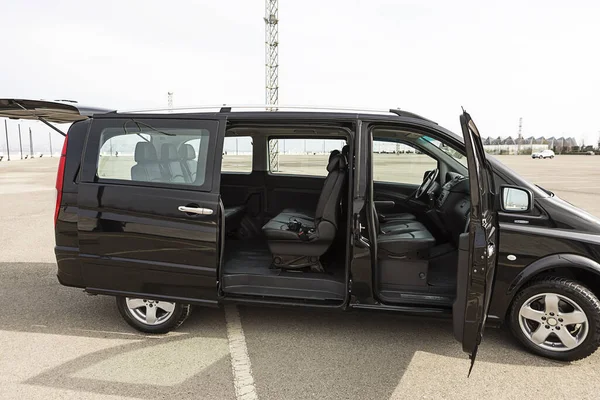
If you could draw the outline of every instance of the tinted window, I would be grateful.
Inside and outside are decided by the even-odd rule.
[[[99,150],[97,166],[97,177],[102,179],[179,184],[200,186],[204,185],[208,153],[210,131],[208,129],[187,127],[185,121],[163,121],[158,125],[152,125],[152,121],[125,120],[118,123],[114,126],[103,128],[100,133]]]
[[[326,169],[330,153],[335,150],[341,151],[346,142],[344,139],[269,139],[269,169],[271,173],[278,174],[287,174],[317,176],[326,176],[328,171]]]
[[[382,182],[403,183],[421,185],[425,172],[437,168],[437,161],[431,157],[418,151],[416,148],[406,144],[380,140],[373,140],[373,180]]]
[[[225,137],[223,151],[222,172],[250,173],[252,170],[252,163],[253,145],[252,138],[248,136],[236,136],[232,137]]]

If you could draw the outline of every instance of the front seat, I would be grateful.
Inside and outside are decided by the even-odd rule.
[[[328,174],[325,180],[313,219],[309,219],[307,215],[300,215],[296,216],[292,213],[281,214],[268,222],[262,229],[267,239],[268,245],[273,257],[273,266],[289,269],[293,269],[309,267],[314,271],[323,271],[319,258],[328,250],[336,237],[340,208],[340,202],[347,173],[347,165],[345,157],[338,151],[331,154],[327,168]]]
[[[140,142],[136,144],[134,156],[134,161],[137,163],[131,167],[131,179],[135,181],[150,182],[159,182],[163,180],[160,166],[158,160],[156,149],[152,143],[146,142]]]
[[[379,248],[378,257],[389,257],[397,260],[404,259],[408,260],[411,258],[406,258],[407,254],[418,252],[426,252],[430,249],[435,246],[436,242],[435,238],[427,229],[424,225],[417,221],[399,221],[394,224],[390,223],[387,228],[378,222],[376,209],[373,207],[375,226],[377,233],[377,243]]]

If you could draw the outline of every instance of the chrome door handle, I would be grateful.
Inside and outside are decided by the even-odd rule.
[[[179,211],[187,213],[192,213],[202,215],[212,215],[214,211],[213,210],[208,208],[181,206],[179,206],[178,209]]]

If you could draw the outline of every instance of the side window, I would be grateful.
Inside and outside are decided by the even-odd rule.
[[[110,179],[131,180],[131,169],[135,164],[134,157],[135,149],[138,143],[150,142],[151,137],[147,134],[141,134],[137,135],[123,135],[113,136],[104,141],[105,137],[100,140],[102,144],[100,148],[97,172],[98,178]]]
[[[253,145],[252,138],[248,136],[231,136],[224,138],[222,166],[221,171],[223,172],[240,173],[252,173],[252,163]]]
[[[201,186],[204,184],[210,131],[206,129],[180,128],[174,128],[151,125],[137,121],[132,123],[128,126],[126,121],[124,126],[103,128],[100,135],[100,147],[96,175],[100,179],[179,184]]]
[[[326,176],[329,157],[333,150],[341,151],[343,147],[346,143],[346,139],[295,139],[269,139],[269,171],[274,174],[304,175],[307,176]]]
[[[437,168],[438,164],[437,161],[428,155],[422,153],[415,148],[407,144],[390,141],[373,139],[373,181],[421,185],[425,172]]]

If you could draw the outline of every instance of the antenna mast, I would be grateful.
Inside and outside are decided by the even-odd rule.
[[[265,97],[265,103],[268,105],[267,110],[272,111],[276,111],[278,102],[278,0],[265,0],[265,15],[264,19],[265,23],[265,81],[266,88]],[[271,171],[278,171],[279,165],[279,143],[277,139],[272,139],[269,143],[269,159]]]
[[[517,155],[521,154],[520,153],[520,148],[522,140],[522,117],[520,117],[519,120],[519,125],[517,143]]]

